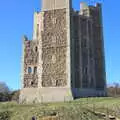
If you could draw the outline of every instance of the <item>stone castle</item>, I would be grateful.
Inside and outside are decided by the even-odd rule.
[[[106,76],[105,71],[104,48],[103,34],[102,15],[102,8],[101,4],[97,3],[96,5],[88,5],[82,1],[80,4],[80,11],[73,10],[72,5],[72,0],[42,0],[42,5],[41,12],[36,12],[34,15],[34,23],[33,40],[29,40],[25,35],[23,41],[22,67],[22,72],[21,77],[22,83],[22,87],[20,95],[20,103],[26,102],[27,103],[37,102],[35,103],[42,102],[48,102],[67,101],[72,100],[79,97],[100,96],[106,96]]]

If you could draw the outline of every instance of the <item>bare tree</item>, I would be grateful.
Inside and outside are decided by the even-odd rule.
[[[5,84],[7,83],[1,82],[0,83],[0,93],[9,93],[10,91],[7,85]]]
[[[113,83],[113,85],[108,87],[107,89],[108,91],[108,96],[115,97],[119,97],[120,95],[120,84],[118,83]]]
[[[119,83],[114,83],[115,93],[115,97],[119,92]]]
[[[8,87],[4,82],[0,82],[0,101],[10,101],[11,97],[10,93],[10,89]]]

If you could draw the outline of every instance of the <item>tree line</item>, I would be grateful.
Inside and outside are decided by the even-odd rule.
[[[3,82],[0,82],[0,102],[13,101],[18,101],[19,99],[19,90],[15,90],[15,91],[10,90],[8,86]]]
[[[120,84],[118,83],[114,83],[114,84],[108,87],[107,88],[107,93],[109,97],[120,97]]]

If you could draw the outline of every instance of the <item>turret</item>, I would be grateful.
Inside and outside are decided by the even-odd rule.
[[[89,16],[89,7],[86,2],[81,2],[80,5],[80,14],[85,16]]]

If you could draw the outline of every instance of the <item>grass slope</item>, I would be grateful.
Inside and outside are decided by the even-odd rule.
[[[45,116],[57,115],[59,118],[59,120],[104,120],[104,118],[100,115],[96,114],[96,112],[103,113],[107,115],[113,115],[117,117],[118,118],[120,118],[120,98],[81,98],[81,99],[69,102],[59,103],[54,103],[36,104],[24,105],[20,105],[14,102],[0,103],[0,120],[32,120],[33,115],[34,116],[38,119],[36,120],[42,120],[41,118]]]

